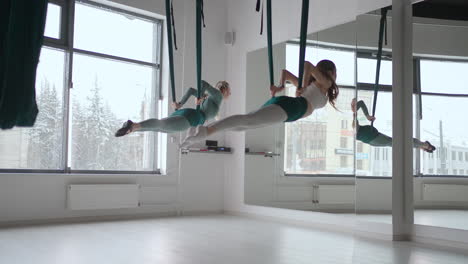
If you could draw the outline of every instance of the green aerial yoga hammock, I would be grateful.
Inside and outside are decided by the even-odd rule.
[[[386,34],[387,22],[387,12],[389,8],[385,8],[381,8],[381,16],[379,34],[379,39],[377,56],[376,77],[374,87],[374,97],[372,111],[372,116],[375,116],[376,107],[377,103],[377,98],[379,85],[380,69],[382,57],[382,53],[384,36],[384,34],[386,38]],[[372,120],[371,125],[373,127],[374,120],[373,122]],[[385,42],[387,42],[387,40],[385,37]]]
[[[200,99],[202,95],[201,96],[202,82],[202,32],[201,28],[202,22],[201,23],[203,12],[203,0],[196,0],[196,54],[197,76],[197,99]],[[198,104],[196,109],[200,111],[200,105]]]
[[[305,58],[305,54],[307,35],[307,31],[309,8],[309,0],[303,0],[302,5],[301,25],[300,36],[300,43],[299,66],[299,80],[298,89],[302,89],[302,84],[304,68]],[[270,81],[270,85],[274,85],[274,73],[273,60],[272,41],[272,37],[271,0],[267,0],[267,35],[268,51],[269,73]],[[263,1],[261,4],[260,0],[257,0],[256,7],[256,11],[259,12],[260,8],[262,8],[261,23],[261,29],[260,34],[264,33],[263,32]]]
[[[267,34],[268,52],[269,74],[270,81],[270,85],[274,85],[274,71],[273,60],[272,39],[272,19],[271,12],[272,14],[271,7],[271,0],[266,0],[267,2]],[[261,28],[260,35],[262,35],[263,31],[263,1],[261,4],[261,0],[257,0],[256,7],[256,11],[259,12],[261,7],[262,14],[261,12]],[[262,5],[262,7],[259,6]]]
[[[174,34],[174,38],[175,48],[177,51],[177,46],[175,42],[175,36],[176,36],[175,32],[174,23],[173,8],[172,1],[170,0],[166,0],[166,17],[167,35],[168,43],[169,61],[170,79],[171,83],[172,101],[176,102],[175,82],[174,71],[173,50],[173,42],[172,33]]]
[[[303,0],[302,3],[301,25],[300,34],[300,44],[299,65],[298,85],[297,89],[301,89],[302,88],[303,76],[304,72],[305,54],[306,49],[307,31],[308,22],[309,6],[309,0]]]
[[[175,81],[173,53],[173,41],[177,51],[176,36],[174,24],[174,18],[173,5],[172,0],[166,0],[166,20],[168,45],[169,57],[169,65],[171,85],[172,99],[173,102],[176,102]],[[204,18],[203,4],[203,0],[197,0],[196,3],[196,53],[197,75],[197,99],[201,99],[202,83],[202,37],[201,24],[205,27]],[[200,110],[200,105],[197,105],[197,110]]]

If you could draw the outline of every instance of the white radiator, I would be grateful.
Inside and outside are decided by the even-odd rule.
[[[430,201],[439,201],[460,202],[468,202],[468,185],[446,184],[423,184],[423,200]]]
[[[139,199],[139,185],[135,184],[99,184],[95,185],[87,184],[81,184],[79,185],[68,185],[68,191],[67,208],[71,210],[82,210],[105,209],[133,208],[138,207]]]
[[[311,202],[313,199],[313,187],[311,186],[281,186],[278,190],[278,199],[279,201],[290,202]]]
[[[355,200],[355,185],[316,185],[317,195],[317,199],[319,204],[354,204]]]

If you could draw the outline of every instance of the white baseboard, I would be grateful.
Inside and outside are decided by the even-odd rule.
[[[9,227],[36,226],[34,225],[46,225],[69,224],[83,223],[94,222],[111,221],[132,220],[161,217],[171,217],[176,216],[176,211],[168,211],[166,212],[161,212],[148,214],[148,213],[143,214],[127,215],[106,215],[94,216],[74,217],[58,218],[44,219],[26,220],[8,221],[4,221],[0,222],[0,228]]]
[[[180,213],[180,216],[202,216],[217,215],[224,214],[224,211],[222,210],[201,210],[199,211],[185,211]]]
[[[221,210],[217,210],[193,211],[183,212],[179,214],[174,210],[162,212],[152,213],[144,213],[129,215],[104,215],[96,216],[74,217],[61,218],[45,219],[27,220],[9,221],[0,221],[0,228],[16,227],[44,225],[71,224],[97,222],[114,221],[137,220],[141,219],[158,218],[170,217],[185,216],[193,216],[212,215],[221,214],[224,212]]]
[[[411,237],[413,241],[421,243],[427,245],[432,245],[449,249],[460,250],[466,253],[468,249],[468,231],[466,230],[455,229],[442,227],[420,225],[416,224],[413,229],[413,233]]]
[[[280,223],[296,225],[296,226],[316,228],[327,231],[334,232],[353,234],[353,230],[352,225],[348,226],[341,226],[333,224],[327,224],[316,222],[312,222],[301,220],[296,220],[284,217],[271,216],[267,215],[250,213],[245,212],[233,211],[229,210],[224,212],[224,214],[228,215],[245,217],[249,218],[262,220]]]
[[[412,236],[412,241],[416,243],[421,244],[427,247],[434,249],[441,250],[441,249],[449,251],[453,251],[462,254],[466,254],[466,253],[468,249],[468,243],[450,241],[442,239],[424,237],[420,236]]]

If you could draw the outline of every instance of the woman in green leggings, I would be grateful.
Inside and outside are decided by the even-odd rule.
[[[367,125],[361,126],[356,118],[358,109],[361,109],[369,121],[375,121],[375,116],[370,116],[366,105],[362,100],[358,102],[354,98],[351,103],[351,107],[354,113],[353,127],[356,128],[357,133],[356,135],[356,139],[364,143],[377,147],[392,147],[392,138],[384,134],[380,133],[377,129],[372,126]],[[413,147],[421,149],[427,152],[432,153],[436,149],[429,141],[421,142],[419,139],[413,138]]]
[[[171,133],[184,131],[190,128],[195,128],[196,126],[204,124],[206,120],[213,119],[218,113],[223,99],[227,99],[230,95],[230,87],[228,82],[224,81],[218,82],[215,88],[205,81],[202,81],[202,90],[203,98],[197,101],[197,105],[200,104],[200,110],[189,108],[180,109],[187,101],[192,96],[196,96],[198,91],[193,88],[189,88],[185,95],[182,98],[180,102],[172,104],[176,111],[166,118],[162,119],[150,119],[137,123],[135,123],[130,120],[124,123],[122,127],[115,134],[116,137],[120,137],[136,131],[152,131],[166,133]]]

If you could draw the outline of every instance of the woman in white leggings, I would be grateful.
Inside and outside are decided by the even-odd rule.
[[[296,90],[296,97],[282,96],[275,97],[276,93],[284,89],[285,82],[289,82],[298,87],[298,78],[287,70],[282,70],[280,81],[280,86],[271,86],[270,90],[272,98],[265,103],[260,109],[244,115],[234,115],[213,123],[207,126],[199,126],[195,134],[186,138],[181,147],[187,147],[196,142],[201,141],[207,137],[221,131],[243,131],[267,126],[283,122],[292,122],[310,115],[316,109],[323,108],[328,101],[334,108],[336,99],[339,93],[339,89],[335,82],[336,78],[336,66],[331,60],[322,60],[315,66],[306,60],[304,67],[304,76],[302,86],[304,88]]]

